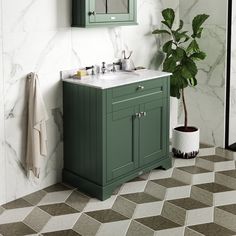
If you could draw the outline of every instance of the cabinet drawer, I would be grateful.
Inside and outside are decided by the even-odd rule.
[[[155,79],[131,84],[114,88],[108,90],[107,93],[107,113],[128,107],[137,104],[144,102],[148,102],[157,99],[162,98],[167,96],[168,92],[168,77],[163,78]]]

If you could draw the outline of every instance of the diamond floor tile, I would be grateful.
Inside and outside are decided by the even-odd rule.
[[[120,195],[123,197],[137,204],[149,203],[151,202],[160,201],[160,199],[158,199],[146,193],[142,192],[138,193],[134,193],[132,194]]]
[[[194,160],[187,160],[173,159],[173,168],[166,171],[156,169],[146,174],[121,185],[110,198],[103,202],[85,195],[78,190],[63,183],[59,183],[0,206],[0,236],[32,235],[43,236],[61,236],[65,235],[72,236],[149,236],[164,236],[168,235],[187,236],[213,235],[219,236],[236,235],[236,176],[235,163],[227,151],[227,158],[215,155],[198,157]]]
[[[78,213],[78,211],[64,203],[58,203],[60,204],[55,204],[45,205],[39,206],[40,209],[48,213],[49,215],[54,216],[64,215]]]
[[[56,231],[47,233],[43,233],[42,236],[81,236],[81,235],[72,230],[65,230],[61,231]]]
[[[189,226],[188,228],[196,232],[206,236],[227,236],[236,235],[236,232],[234,232],[228,229],[214,223],[209,223],[207,224],[203,224],[199,225]],[[190,235],[192,234],[188,234],[186,235]]]
[[[33,205],[31,204],[22,198],[17,200],[16,200],[3,205],[1,206],[5,209],[9,209],[7,210],[12,209],[20,208],[29,207]]]
[[[194,199],[190,198],[182,198],[184,199],[169,200],[168,202],[172,203],[173,204],[186,210],[200,209],[201,208],[209,207],[209,206]]]
[[[230,213],[234,215],[236,215],[236,204],[232,204],[230,205],[221,206],[217,207],[217,208],[221,209]]]
[[[151,217],[136,219],[136,221],[150,228],[155,231],[168,229],[173,228],[179,227],[181,226],[161,216],[153,216],[155,217]]]
[[[13,223],[0,225],[0,235],[7,236],[18,236],[34,234],[36,233],[35,231],[23,223],[21,222],[15,222],[17,223]]]
[[[154,180],[151,181],[157,184],[164,186],[162,187],[170,188],[177,187],[186,186],[187,184],[172,178],[168,178],[164,179]]]
[[[213,182],[214,183],[209,183],[197,185],[194,185],[197,187],[212,193],[217,193],[231,191],[232,189],[227,187]]]
[[[187,167],[182,167],[176,168],[181,170],[187,172],[191,174],[199,174],[208,173],[211,171],[195,166],[185,166]]]
[[[102,223],[108,223],[118,221],[127,220],[128,218],[110,209],[106,209],[108,210],[103,210],[90,212],[86,212],[87,215],[93,218]]]
[[[48,193],[53,192],[62,191],[69,190],[73,189],[73,188],[66,185],[62,183],[58,183],[58,184],[53,185],[43,189],[45,191]]]
[[[224,175],[225,175],[229,177],[234,178],[236,179],[236,170],[227,170],[229,171],[225,171],[217,172]]]

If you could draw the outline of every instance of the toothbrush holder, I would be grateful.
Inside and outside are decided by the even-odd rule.
[[[133,71],[135,68],[133,61],[130,59],[123,59],[122,62],[122,70],[125,71]]]

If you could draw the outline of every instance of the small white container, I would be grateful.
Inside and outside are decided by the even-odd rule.
[[[122,70],[127,71],[133,71],[135,68],[133,61],[130,59],[123,59],[122,62]]]

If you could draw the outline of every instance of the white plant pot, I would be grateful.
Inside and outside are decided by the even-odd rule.
[[[200,130],[194,127],[196,130],[191,132],[187,132],[176,130],[176,128],[173,129],[172,136],[172,151],[175,157],[182,158],[186,159],[195,158],[199,152],[199,145],[200,143],[199,138]]]

